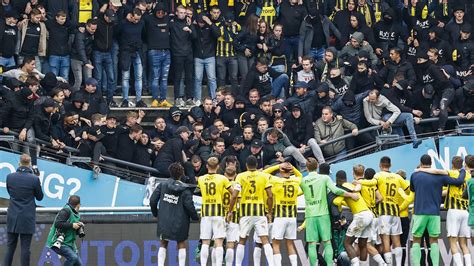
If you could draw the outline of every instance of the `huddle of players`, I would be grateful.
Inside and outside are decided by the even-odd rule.
[[[246,162],[247,171],[236,175],[236,171],[231,167],[226,168],[224,175],[217,175],[218,159],[211,157],[207,162],[208,174],[200,177],[198,183],[202,196],[200,235],[202,246],[200,255],[201,265],[207,265],[210,241],[214,239],[215,265],[222,265],[224,258],[223,240],[226,239],[225,265],[232,265],[234,258],[234,249],[237,242],[235,261],[237,266],[241,266],[244,257],[245,243],[251,229],[255,230],[262,246],[269,265],[281,265],[280,243],[285,239],[291,265],[297,265],[297,257],[293,242],[296,238],[297,226],[297,197],[303,193],[306,202],[305,215],[306,239],[309,246],[308,251],[310,265],[318,265],[317,244],[323,244],[325,265],[332,265],[334,260],[331,239],[331,221],[329,213],[327,192],[331,192],[338,196],[331,202],[337,206],[347,205],[354,216],[347,230],[343,245],[353,265],[368,265],[368,253],[380,265],[391,265],[393,252],[396,266],[403,265],[405,257],[403,251],[409,230],[408,205],[415,200],[415,210],[422,200],[422,192],[417,199],[408,181],[398,174],[390,172],[391,162],[390,157],[382,157],[380,161],[380,172],[372,174],[361,165],[353,166],[354,182],[348,183],[345,171],[339,171],[336,175],[336,186],[328,176],[317,174],[318,162],[313,158],[308,158],[307,168],[308,174],[304,177],[287,162],[261,171],[257,170],[257,159],[250,155]],[[470,174],[461,169],[463,164],[462,157],[453,157],[453,170],[445,171],[430,169],[431,161],[423,166],[423,156],[419,172],[450,176],[444,183],[449,184],[443,192],[446,196],[445,205],[448,209],[447,228],[455,265],[463,265],[460,252],[464,255],[465,265],[471,265],[470,255],[467,246],[467,240],[470,236],[470,231],[467,221],[468,200],[461,198]],[[414,245],[412,251],[413,265],[420,265],[420,259],[418,255],[419,241],[426,229],[430,235],[431,255],[434,266],[439,264],[439,251],[436,240],[441,231],[436,228],[440,222],[429,215],[421,215],[422,210],[419,215],[414,215],[412,230]],[[275,170],[279,170],[279,177],[272,175]],[[473,164],[474,158],[465,157]],[[272,245],[270,245],[269,232],[272,237]],[[462,252],[457,248],[458,241]],[[460,183],[454,180],[464,180]]]
[[[423,155],[420,160],[420,166],[412,176],[409,183],[399,174],[390,172],[391,162],[389,157],[381,157],[379,165],[381,171],[374,175],[369,173],[362,165],[357,165],[353,167],[354,182],[348,184],[345,172],[339,171],[336,175],[336,184],[345,188],[349,191],[359,191],[363,200],[353,201],[346,199],[342,201],[334,200],[335,204],[348,206],[354,215],[353,220],[347,231],[344,246],[351,260],[351,265],[368,265],[367,252],[371,255],[378,265],[392,265],[392,252],[395,257],[395,265],[400,266],[405,264],[405,256],[403,249],[406,245],[410,226],[413,245],[411,251],[411,265],[421,265],[421,253],[420,242],[424,234],[429,234],[430,256],[433,265],[439,265],[439,255],[438,238],[441,232],[440,211],[441,195],[445,197],[444,206],[448,209],[447,218],[447,232],[455,265],[471,265],[471,256],[466,243],[471,234],[468,222],[468,211],[469,201],[462,196],[467,183],[471,176],[469,171],[474,170],[474,156],[466,156],[465,170],[463,170],[463,157],[455,156],[452,161],[453,169],[448,171],[431,169],[432,161],[430,155]],[[411,225],[408,217],[408,205],[415,202],[413,217]],[[353,241],[358,238],[358,256],[353,246]],[[461,249],[461,253],[458,247],[458,243]]]
[[[312,265],[316,265],[317,256],[315,244],[323,240],[325,249],[325,258],[332,263],[333,259],[331,242],[331,223],[327,201],[327,189],[331,190],[335,194],[350,198],[355,201],[359,199],[358,193],[348,192],[336,187],[327,175],[317,175],[318,162],[315,158],[309,158],[306,166],[309,173],[303,178],[300,172],[289,163],[285,163],[262,170],[257,170],[257,159],[253,156],[249,156],[246,161],[247,171],[236,175],[234,171],[226,169],[224,175],[217,175],[218,160],[211,157],[207,162],[208,174],[198,178],[198,186],[201,191],[202,197],[200,236],[202,243],[200,255],[201,265],[207,265],[211,240],[214,240],[215,265],[221,265],[224,259],[223,240],[227,242],[225,260],[226,265],[232,265],[234,258],[234,249],[236,242],[235,259],[235,265],[240,266],[244,258],[246,240],[252,228],[263,248],[268,265],[281,265],[282,258],[280,250],[281,241],[286,240],[289,259],[292,266],[297,266],[297,257],[293,241],[297,236],[297,196],[304,194],[306,202],[306,208],[307,240],[311,246],[309,254]],[[271,175],[279,169],[278,176]],[[271,246],[269,235],[273,236]],[[238,200],[239,208],[235,207]],[[253,257],[259,262],[260,258]]]

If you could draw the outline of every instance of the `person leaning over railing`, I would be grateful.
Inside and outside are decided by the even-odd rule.
[[[370,91],[368,96],[363,100],[364,112],[366,118],[369,123],[373,125],[379,125],[383,127],[383,129],[388,129],[392,125],[399,126],[404,123],[407,128],[414,147],[415,149],[421,144],[421,140],[418,140],[415,130],[414,125],[413,115],[409,113],[402,113],[398,107],[388,100],[385,96],[381,95],[378,90],[374,89],[375,90]],[[403,137],[403,133],[399,127],[398,130],[398,134]],[[390,113],[383,114],[383,112],[386,108]]]

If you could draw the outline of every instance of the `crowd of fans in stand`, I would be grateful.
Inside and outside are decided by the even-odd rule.
[[[471,37],[473,17],[465,15],[474,10],[474,2],[459,0],[379,0],[315,0],[201,1],[109,0],[88,1],[52,0],[0,0],[0,60],[2,84],[0,110],[0,124],[4,133],[17,132],[20,140],[33,142],[35,137],[60,148],[67,146],[78,148],[82,156],[90,156],[97,173],[101,154],[155,168],[164,176],[170,176],[167,169],[170,162],[184,162],[188,176],[199,175],[206,171],[202,162],[215,155],[224,163],[237,162],[242,166],[249,155],[257,156],[259,168],[291,157],[300,168],[306,165],[305,155],[315,156],[321,164],[328,158],[343,158],[349,149],[375,141],[375,133],[359,134],[358,130],[371,125],[380,125],[402,136],[407,132],[415,148],[420,144],[417,133],[443,133],[447,126],[448,114],[458,115],[465,122],[474,119],[474,84],[473,80],[474,43]],[[154,118],[154,129],[147,131],[140,126],[146,105],[140,96],[146,93],[152,94],[152,107],[169,107],[169,116]],[[124,123],[109,114],[109,107],[137,107],[129,113]],[[173,76],[174,104],[170,103],[167,89],[169,72]],[[119,104],[113,100],[120,78],[123,101]],[[349,132],[356,136],[345,141],[328,142]],[[420,124],[421,119],[439,116],[439,122]],[[128,101],[132,86],[136,102]],[[209,96],[203,97],[203,88],[207,88]]]

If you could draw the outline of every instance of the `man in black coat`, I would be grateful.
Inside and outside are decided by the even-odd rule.
[[[73,91],[78,91],[81,85],[83,79],[83,75],[86,77],[92,77],[92,72],[93,66],[91,63],[92,53],[93,51],[94,35],[97,28],[97,19],[89,19],[86,24],[85,31],[83,32],[78,31],[75,35],[74,41],[71,52],[71,69],[73,73],[75,82],[71,89]]]
[[[8,209],[7,220],[8,243],[3,265],[11,266],[19,237],[21,240],[21,265],[24,266],[30,265],[30,246],[32,237],[35,232],[36,206],[35,199],[39,201],[43,200],[43,194],[40,181],[38,177],[34,175],[31,169],[31,159],[29,155],[23,154],[20,158],[19,168],[16,173],[9,174],[6,179],[7,192],[10,196],[10,200]]]
[[[162,177],[170,177],[170,172],[168,171],[168,167],[171,163],[176,162],[184,162],[183,155],[184,145],[188,140],[191,132],[189,130],[186,126],[180,126],[176,131],[176,137],[173,138],[167,141],[162,148],[155,161],[153,166],[159,171]]]
[[[157,235],[161,241],[158,253],[158,262],[162,264],[166,259],[166,250],[168,246],[168,242],[171,240],[177,241],[179,265],[184,266],[186,261],[186,247],[185,242],[188,238],[190,223],[190,219],[197,221],[199,218],[194,206],[192,198],[193,197],[191,189],[188,185],[180,181],[184,174],[184,168],[178,161],[169,166],[168,171],[173,179],[159,184],[150,198],[150,206],[153,216],[157,217]]]

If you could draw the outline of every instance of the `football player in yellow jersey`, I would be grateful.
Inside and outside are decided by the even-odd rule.
[[[378,222],[376,206],[377,202],[381,200],[381,196],[377,189],[376,185],[371,186],[362,186],[360,192],[361,196],[364,200],[366,202],[367,206],[372,212],[374,214],[374,218],[371,225],[371,235],[368,240],[367,247],[367,252],[371,255],[378,265],[385,265],[385,262],[375,245],[380,245],[381,243],[380,238],[378,232]],[[358,164],[358,165],[353,166],[353,174],[354,180],[372,179],[376,172],[371,168],[366,169],[363,165]]]
[[[273,206],[273,195],[271,189],[271,185],[269,182],[269,174],[264,173],[257,171],[258,162],[254,155],[247,157],[246,164],[247,171],[237,175],[235,190],[232,195],[231,201],[235,201],[239,190],[241,194],[241,199],[239,209],[240,218],[239,222],[240,228],[240,240],[236,252],[236,266],[241,266],[244,258],[245,248],[245,243],[248,235],[252,228],[256,230],[258,235],[261,239],[268,264],[273,266],[273,252],[268,237],[268,222],[272,220]],[[265,203],[267,206],[267,217],[265,217]],[[264,194],[267,194],[267,201],[264,200]],[[228,217],[233,213],[230,211]]]
[[[402,265],[404,265],[407,258],[408,251],[407,246],[410,227],[410,222],[408,206],[402,208],[402,205],[408,196],[412,196],[413,192],[409,190],[404,190],[400,186],[396,199],[397,204],[400,206],[399,210],[399,214],[401,222],[402,230],[402,234],[400,237],[401,246],[403,249],[402,261]],[[405,171],[400,169],[395,172],[399,175],[404,179],[406,186],[409,186],[409,182],[406,178],[407,174]]]
[[[405,182],[401,176],[390,172],[391,160],[388,156],[383,156],[380,160],[379,166],[381,171],[376,174],[373,180],[363,180],[357,181],[361,184],[370,186],[376,184],[380,193],[382,196],[382,201],[378,204],[379,226],[379,232],[381,236],[383,249],[383,256],[387,264],[392,265],[392,254],[391,250],[393,246],[393,252],[395,255],[396,265],[401,266],[403,254],[403,250],[401,246],[400,237],[402,233],[401,221],[399,215],[399,207],[397,199],[399,196],[398,188],[402,188],[405,192],[409,189],[409,185]]]
[[[369,265],[367,259],[367,241],[371,234],[372,229],[371,224],[374,216],[363,199],[359,197],[356,201],[352,198],[345,198],[341,196],[337,196],[333,201],[334,204],[341,207],[343,204],[349,207],[353,215],[353,219],[347,230],[344,242],[344,246],[350,259],[352,265]],[[347,177],[345,171],[341,170],[336,173],[336,186],[348,192],[354,193],[360,190],[359,185],[355,186],[351,183],[347,183]],[[360,255],[360,260],[357,256],[357,253],[353,246],[353,242],[358,238],[358,244]]]
[[[235,244],[239,241],[240,228],[238,222],[238,214],[237,212],[238,198],[235,205],[234,203],[233,216],[231,220],[227,222],[226,233],[226,251],[225,262],[226,266],[233,266]],[[235,179],[237,174],[235,165],[229,165],[225,167],[224,176],[232,183],[233,187],[236,183]],[[230,209],[229,208],[230,200],[232,195],[227,190],[224,194],[224,197],[223,201],[226,213],[228,213]]]
[[[271,236],[272,236],[272,242],[274,261],[274,266],[280,266],[282,258],[280,248],[280,242],[285,239],[290,262],[292,266],[297,266],[297,257],[296,250],[294,246],[294,241],[297,237],[297,198],[301,191],[299,187],[302,175],[298,172],[298,174],[292,175],[294,171],[297,171],[290,163],[286,162],[279,165],[266,169],[268,170],[279,169],[279,177],[275,177],[271,179],[272,191],[274,198],[274,218]]]
[[[210,157],[207,162],[208,174],[198,177],[198,186],[201,191],[202,197],[201,217],[200,226],[200,239],[202,240],[202,244],[200,256],[201,265],[206,265],[209,254],[209,246],[212,238],[214,239],[216,262],[217,265],[222,265],[224,251],[223,250],[223,240],[226,236],[223,199],[225,191],[227,190],[232,194],[234,191],[231,182],[224,176],[216,174],[219,163],[219,160],[215,157]],[[229,209],[233,209],[236,198],[231,198],[229,205]]]

